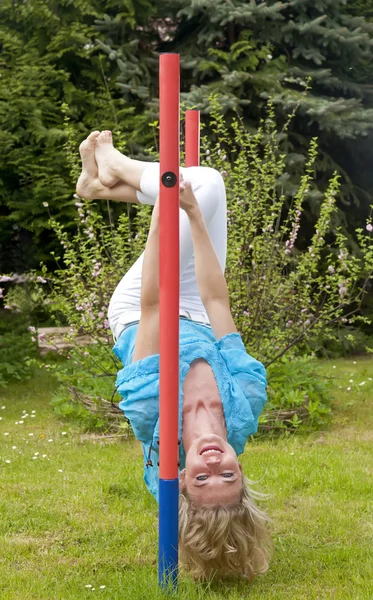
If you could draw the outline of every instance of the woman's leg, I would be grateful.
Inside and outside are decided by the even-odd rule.
[[[224,183],[219,173],[213,169],[202,167],[194,167],[181,170],[184,180],[189,180],[192,184],[193,190],[202,212],[213,244],[223,271],[225,267],[227,234],[226,215],[226,200]],[[196,313],[201,316],[194,317],[198,320],[206,317],[206,312],[200,297],[195,273],[193,245],[191,236],[189,220],[185,212],[180,209],[180,309],[192,313]],[[122,324],[131,320],[130,314],[140,311],[141,279],[143,256],[142,254],[119,283],[112,297],[109,308],[109,322],[113,331],[118,330],[118,325],[122,319]],[[154,204],[159,192],[159,163],[153,163],[147,165],[142,174],[140,185],[142,191],[137,193],[137,197],[140,202],[148,204]]]
[[[153,205],[159,192],[159,164],[134,161],[124,156],[112,146],[111,135],[93,132],[80,147],[83,169],[77,185],[77,194],[87,198],[108,199],[125,202],[139,202]],[[225,266],[226,254],[226,204],[224,183],[219,173],[210,168],[193,167],[188,169],[180,169],[184,179],[190,181],[204,217],[213,244],[223,270]],[[188,217],[184,212],[180,209],[180,269],[181,273],[180,294],[180,308],[190,312],[205,312],[199,293],[194,268],[193,248]],[[122,279],[114,292],[109,309],[109,320],[112,326],[125,311],[138,311],[140,307],[141,277],[143,255],[140,257]],[[94,151],[102,165],[101,172],[104,173],[110,157],[111,172],[122,179],[110,188],[103,185],[98,176],[99,172]],[[98,154],[95,147],[100,147]]]
[[[140,183],[142,175],[148,163],[141,161],[131,159],[118,151],[113,145],[112,139],[112,135],[110,131],[103,131],[97,138],[95,144],[95,156],[98,167],[99,179],[104,186],[110,188],[117,184],[119,181],[123,181],[140,192]]]

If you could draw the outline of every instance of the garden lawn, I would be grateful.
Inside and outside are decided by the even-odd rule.
[[[0,392],[0,600],[83,600],[87,598],[145,600],[167,597],[157,589],[157,504],[143,485],[141,448],[136,441],[99,440],[96,436],[82,434],[68,422],[61,423],[52,412],[50,400],[56,385],[47,372],[38,372],[30,382],[14,385]],[[238,598],[289,600],[319,599],[368,600],[373,598],[373,395],[373,359],[351,359],[321,362],[322,373],[333,377],[334,411],[332,422],[322,431],[274,440],[256,438],[248,443],[242,462],[247,475],[258,482],[256,488],[271,495],[264,505],[272,518],[275,553],[268,573],[255,579],[254,583],[238,582],[198,586],[183,576],[175,598],[233,600]]]

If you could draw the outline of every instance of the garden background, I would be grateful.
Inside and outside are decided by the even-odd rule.
[[[227,186],[229,237],[227,277],[235,320],[248,350],[268,367],[269,401],[260,421],[259,434],[249,441],[243,460],[250,470],[250,452],[259,455],[254,477],[262,479],[273,451],[280,476],[272,476],[266,491],[280,495],[284,503],[272,527],[279,558],[269,578],[258,583],[261,597],[286,597],[286,580],[281,578],[286,553],[307,543],[299,532],[312,528],[312,517],[303,510],[287,522],[293,494],[310,498],[317,488],[323,507],[331,501],[332,525],[318,528],[315,554],[309,558],[310,572],[294,585],[293,598],[372,598],[367,570],[372,521],[370,488],[364,484],[364,473],[356,474],[353,457],[361,456],[367,479],[372,475],[372,452],[359,419],[367,419],[373,391],[373,296],[372,151],[373,131],[373,1],[363,0],[351,3],[341,0],[240,1],[236,0],[104,1],[3,0],[0,6],[0,383],[3,391],[0,461],[6,491],[0,517],[6,587],[2,598],[83,598],[78,578],[64,585],[40,566],[41,556],[53,556],[73,526],[66,523],[60,536],[56,530],[59,510],[48,518],[44,501],[37,512],[9,519],[8,505],[16,511],[21,494],[29,495],[31,506],[38,506],[32,481],[43,482],[48,470],[39,451],[27,458],[25,430],[34,404],[43,415],[37,439],[43,443],[47,427],[64,429],[77,453],[81,442],[97,461],[101,451],[132,457],[135,467],[130,477],[141,478],[141,458],[129,425],[116,406],[115,374],[120,365],[111,352],[112,343],[106,315],[109,298],[118,280],[144,247],[150,215],[148,208],[98,201],[90,202],[74,193],[80,167],[78,146],[91,130],[112,129],[116,145],[134,159],[153,160],[158,156],[158,55],[162,52],[180,52],[183,108],[199,108],[203,125],[201,145],[202,163],[219,169]],[[127,519],[138,489],[127,488],[120,473],[104,483],[97,466],[97,485],[119,501],[117,517]],[[141,580],[143,565],[150,565],[155,536],[111,571],[112,582],[127,568]],[[293,468],[282,454],[300,445],[303,461],[296,489],[283,487],[280,480]],[[317,455],[324,432],[330,432],[330,478],[318,487],[327,458]],[[349,505],[362,537],[361,548],[340,513]],[[354,557],[352,583],[348,580],[346,560],[336,539],[345,539]],[[351,452],[346,479],[337,485],[338,453]],[[40,567],[42,574],[21,593],[21,582]],[[332,582],[329,586],[315,584],[320,568]],[[155,521],[156,507],[144,498],[148,519]],[[44,546],[32,541],[47,530],[51,542]],[[70,546],[64,570],[79,560]],[[97,528],[82,546],[83,563]],[[135,509],[134,528],[147,528]],[[149,597],[144,578],[138,597]],[[59,493],[72,511],[71,500],[60,488]],[[120,550],[120,542],[111,549],[113,558]],[[14,449],[22,455],[16,462],[11,455]],[[330,549],[320,558],[317,547]],[[65,492],[72,481],[62,478]],[[341,497],[349,489],[351,503]],[[212,591],[212,599],[228,592]],[[55,457],[63,458],[62,442]],[[339,435],[341,422],[349,433]],[[284,516],[289,528],[278,526]],[[312,460],[318,465],[310,478]],[[301,565],[294,559],[294,573]]]

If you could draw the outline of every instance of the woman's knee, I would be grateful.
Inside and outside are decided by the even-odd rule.
[[[210,167],[192,167],[184,171],[183,176],[185,180],[190,180],[198,201],[198,196],[205,196],[206,193],[212,196],[215,204],[219,204],[221,202],[225,202],[225,188],[224,181],[219,171]]]

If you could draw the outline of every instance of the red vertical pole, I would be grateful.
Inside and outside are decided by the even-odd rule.
[[[186,167],[199,166],[200,160],[200,112],[197,110],[187,110],[185,114],[185,163]]]
[[[160,437],[159,460],[160,466],[159,489],[159,568],[158,573],[160,585],[168,584],[171,578],[175,586],[177,579],[178,543],[178,469],[179,373],[179,175],[180,149],[180,111],[179,106],[180,84],[180,62],[178,54],[162,54],[160,58],[160,257]]]
[[[160,59],[160,226],[160,385],[160,478],[170,479],[178,476],[178,406],[179,384],[179,150],[180,143],[179,126],[179,54],[162,54]]]

